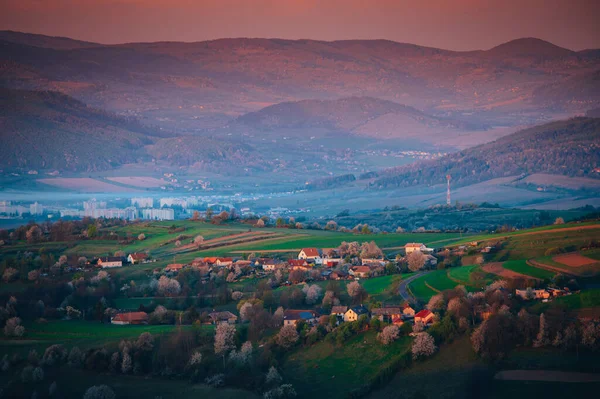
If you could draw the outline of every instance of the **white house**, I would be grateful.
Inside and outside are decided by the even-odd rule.
[[[320,265],[324,264],[323,263],[323,259],[322,254],[320,250],[316,248],[303,248],[298,255],[298,259],[308,260],[312,260],[315,264]]]
[[[98,260],[97,265],[103,268],[122,267],[123,265],[123,258],[119,257],[102,257]]]
[[[420,243],[407,243],[404,248],[405,248],[405,252],[407,255],[413,252],[417,251],[424,252],[426,251],[426,247],[424,244]]]

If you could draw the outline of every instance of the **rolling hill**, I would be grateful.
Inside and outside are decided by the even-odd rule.
[[[575,118],[534,127],[506,136],[495,141],[446,156],[434,161],[421,162],[384,171],[371,183],[371,187],[381,189],[422,185],[432,185],[444,183],[447,173],[452,176],[453,186],[459,187],[477,183],[496,178],[542,173],[600,179],[600,118]]]
[[[308,100],[333,100],[350,97],[373,97],[413,107],[429,115],[479,124],[509,126],[538,123],[551,117],[582,112],[600,105],[600,100],[582,89],[600,68],[596,50],[575,52],[538,39],[518,39],[487,50],[457,52],[383,40],[352,40],[332,41],[265,39],[224,39],[193,43],[167,42],[106,45],[13,32],[0,32],[0,85],[11,88],[62,91],[93,106],[137,117],[141,120],[186,132],[218,128],[229,125],[242,115],[260,110],[270,105]],[[373,136],[388,128],[377,124],[364,126],[366,133]],[[545,102],[539,91],[552,84],[552,102]],[[399,123],[411,121],[400,119]]]
[[[286,102],[267,107],[259,111],[246,114],[238,118],[237,122],[249,127],[260,130],[268,130],[303,129],[309,132],[313,129],[324,129],[330,131],[347,132],[357,136],[370,137],[381,139],[408,138],[412,137],[422,139],[428,137],[432,140],[444,135],[477,128],[474,124],[432,116],[422,112],[412,107],[399,104],[391,101],[368,97],[349,97],[335,100],[304,100],[296,102]]]
[[[87,171],[107,169],[128,162],[134,162],[148,157],[139,151],[143,146],[151,143],[157,139],[153,130],[142,126],[134,120],[119,117],[106,112],[88,107],[79,101],[60,93],[0,89],[0,130],[3,144],[0,149],[0,156],[2,168],[41,169],[57,169],[67,171]]]

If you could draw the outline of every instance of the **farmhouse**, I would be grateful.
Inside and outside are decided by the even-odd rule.
[[[547,291],[543,289],[533,289],[529,288],[525,290],[516,289],[516,295],[521,298],[525,300],[536,299],[546,299],[550,298],[551,294]]]
[[[434,314],[430,311],[426,309],[424,309],[415,314],[415,315],[414,319],[415,323],[420,322],[424,324],[428,324],[433,322]]]
[[[268,259],[263,262],[262,266],[264,271],[273,271],[277,269],[281,269],[285,268],[285,264],[280,260],[276,259]]]
[[[328,258],[324,260],[323,265],[327,267],[335,267],[343,263],[343,259],[339,258]]]
[[[318,315],[315,311],[309,310],[284,310],[284,319],[283,321],[284,325],[292,325],[296,326],[297,323],[302,320],[312,325],[317,319]]]
[[[233,263],[233,259],[229,257],[225,258],[216,258],[216,261],[213,263],[217,266],[222,267],[230,267]]]
[[[121,313],[116,315],[111,319],[111,323],[117,325],[141,324],[146,324],[148,320],[148,314],[144,312],[130,312],[128,313]]]
[[[402,313],[405,318],[413,318],[415,315],[415,310],[408,304],[404,304],[402,307]]]
[[[331,310],[331,314],[339,317],[343,317],[346,312],[347,312],[348,308],[347,306],[339,305],[337,306],[333,306]]]
[[[400,307],[384,307],[372,309],[371,313],[373,318],[376,318],[384,322],[400,325],[402,324],[402,311]]]
[[[343,271],[339,270],[333,270],[329,275],[329,279],[334,280],[338,280],[347,279],[349,276],[349,274]]]
[[[292,259],[288,260],[288,262],[289,267],[290,266],[291,270],[300,270],[307,271],[311,269],[311,267],[307,261],[303,259]]]
[[[123,265],[123,258],[121,257],[102,257],[98,260],[97,265],[103,268],[122,267]]]
[[[320,250],[316,248],[303,248],[298,255],[298,259],[310,260],[314,262],[314,263],[318,265],[322,265],[323,261],[322,254]]]
[[[363,278],[369,277],[371,270],[369,266],[353,266],[349,271],[350,274],[356,277]]]
[[[365,306],[361,305],[360,306],[356,306],[352,308],[348,309],[344,315],[344,321],[349,322],[357,321],[360,316],[363,315],[367,315],[367,318],[369,313],[368,309]]]
[[[411,253],[416,251],[425,252],[426,248],[425,244],[419,243],[407,243],[404,248],[407,255]]]
[[[166,265],[165,272],[177,272],[181,270],[181,269],[185,267],[185,264],[176,263],[172,264]]]
[[[222,311],[220,312],[213,312],[209,314],[210,319],[212,324],[220,324],[224,323],[231,324],[235,324],[237,321],[238,317],[232,313],[228,311]]]
[[[144,253],[131,253],[133,254],[129,254],[127,259],[130,264],[134,264],[143,262],[144,260],[148,259],[148,254]]]

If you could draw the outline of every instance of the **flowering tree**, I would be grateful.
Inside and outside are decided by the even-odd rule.
[[[243,298],[244,294],[242,292],[238,291],[233,291],[235,292],[232,292],[231,296],[234,301],[238,301]]]
[[[546,324],[545,316],[543,313],[540,315],[539,324],[539,331],[535,341],[534,340],[533,346],[536,347],[541,347],[546,346],[550,344],[549,333],[548,328]]]
[[[158,294],[166,296],[171,296],[179,294],[181,290],[180,284],[177,280],[169,278],[165,276],[161,276],[158,282]]]
[[[233,350],[229,356],[229,360],[235,363],[236,365],[241,366],[247,365],[250,363],[253,350],[252,342],[246,341],[242,346],[239,351]]]
[[[286,325],[281,328],[277,336],[276,335],[276,340],[277,344],[286,349],[291,347],[299,340],[299,336],[294,325]]]
[[[13,281],[18,277],[19,273],[17,269],[9,267],[10,268],[6,268],[4,272],[2,277],[4,281],[8,283],[9,282]]]
[[[265,227],[265,224],[264,220],[260,219],[256,222],[255,227],[261,228]]]
[[[284,313],[283,306],[282,308],[281,306],[277,308],[273,315],[272,322],[274,327],[276,327],[280,326],[283,322],[284,317]]]
[[[21,319],[17,317],[12,317],[6,321],[4,329],[4,334],[7,336],[18,337],[22,337],[25,332],[25,328],[21,324]]]
[[[419,251],[414,251],[409,254],[407,258],[408,264],[408,268],[412,271],[417,271],[421,269],[422,269],[425,264],[426,258],[424,254],[423,254]]]
[[[234,341],[236,330],[235,326],[226,323],[222,323],[217,325],[214,344],[214,350],[216,355],[222,355],[225,362],[225,357],[227,353],[236,347]]]
[[[437,348],[434,341],[433,337],[427,333],[423,332],[418,334],[413,342],[412,347],[412,355],[414,360],[420,357],[424,357],[431,356],[435,352]]]
[[[199,352],[197,351],[192,354],[188,363],[192,367],[200,364],[202,360],[202,354]]]
[[[369,242],[364,242],[361,246],[360,258],[378,258],[383,257],[383,253],[382,251],[377,244],[373,241]]]
[[[322,306],[327,307],[336,306],[340,304],[340,303],[339,299],[335,296],[335,292],[331,291],[326,291],[325,295],[322,301]]]
[[[319,299],[321,297],[322,291],[321,287],[315,284],[310,286],[306,285],[303,290],[305,292],[306,296],[306,303],[310,305],[315,304]]]
[[[33,225],[26,233],[26,239],[28,243],[34,243],[38,242],[41,238],[42,236],[42,232],[38,225]]]
[[[239,310],[241,320],[244,321],[249,321],[251,317],[254,313],[253,304],[248,301],[243,303]]]
[[[433,296],[432,296],[426,306],[426,308],[432,311],[440,310],[444,308],[445,307],[443,295],[441,294],[437,294]]]
[[[378,340],[384,344],[384,345],[388,345],[398,339],[399,335],[399,327],[394,325],[390,325],[392,326],[386,326],[377,336]]]
[[[365,292],[363,288],[358,282],[354,281],[347,285],[347,291],[350,297],[354,299],[358,298],[363,296]]]
[[[196,246],[196,247],[200,248],[204,242],[204,237],[201,235],[199,235],[194,238],[194,243]]]

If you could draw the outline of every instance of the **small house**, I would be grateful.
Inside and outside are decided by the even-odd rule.
[[[165,267],[165,272],[178,272],[185,267],[185,265],[180,263],[172,263],[174,264],[170,264]]]
[[[316,248],[303,248],[298,255],[298,259],[303,259],[308,261],[312,261],[316,264],[318,265],[322,265],[323,261],[322,254],[320,250]]]
[[[415,314],[415,315],[414,319],[415,323],[422,322],[420,323],[426,324],[433,323],[434,315],[430,310],[426,309],[424,309]]]
[[[230,267],[233,263],[233,259],[229,257],[225,257],[227,258],[217,258],[214,264],[219,267]]]
[[[371,310],[372,318],[376,318],[383,322],[392,323],[396,320],[396,323],[402,324],[402,309],[399,307],[384,307],[380,308],[376,308]]]
[[[329,279],[334,280],[340,280],[347,279],[349,275],[348,273],[340,270],[334,270],[330,272]]]
[[[362,265],[364,266],[356,266],[352,267],[349,271],[350,274],[356,277],[363,278],[368,278],[371,272],[371,267],[367,266]]]
[[[123,258],[121,257],[102,257],[98,259],[97,265],[103,268],[122,267],[123,265]]]
[[[281,269],[285,268],[285,264],[280,260],[276,259],[266,259],[268,260],[264,260],[262,266],[263,270],[268,271],[274,271],[277,269]]]
[[[309,310],[290,310],[284,310],[284,318],[283,322],[284,326],[287,325],[291,325],[296,326],[297,323],[302,320],[310,324],[314,324],[319,316],[315,311]]]
[[[335,315],[339,317],[343,317],[346,312],[347,312],[348,308],[349,307],[341,305],[337,305],[332,307],[331,312],[332,315]]]
[[[133,254],[129,254],[127,259],[130,264],[135,264],[140,263],[148,259],[148,254],[144,253],[131,253]]]
[[[402,314],[404,317],[405,318],[411,318],[415,317],[415,310],[408,304],[404,304],[402,307]]]
[[[360,306],[356,306],[349,309],[348,309],[344,315],[344,321],[349,322],[357,321],[360,316],[363,315],[369,315],[369,311],[368,310],[365,306],[361,305]]]
[[[131,325],[147,324],[148,320],[148,314],[144,312],[130,312],[128,313],[121,313],[114,316],[111,320],[111,324],[120,325],[128,325],[133,324]]]
[[[209,314],[210,319],[212,324],[220,324],[224,323],[231,324],[235,324],[237,321],[238,317],[232,313],[228,311],[222,311],[220,312],[213,312]]]
[[[304,259],[290,259],[289,261],[288,259],[288,264],[291,270],[298,270],[307,271],[311,269],[312,268],[308,262]]]
[[[416,251],[425,252],[426,248],[425,244],[419,243],[408,243],[404,246],[405,252],[407,255],[411,253]]]

